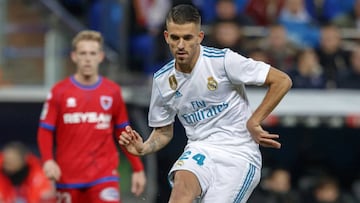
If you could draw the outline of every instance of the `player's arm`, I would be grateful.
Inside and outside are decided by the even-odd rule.
[[[57,101],[53,95],[55,95],[52,90],[51,93],[48,94],[46,102],[44,103],[40,118],[40,123],[38,129],[37,136],[37,140],[40,153],[43,163],[43,167],[45,174],[49,179],[57,180],[61,177],[61,172],[60,168],[54,159],[53,154],[54,136],[53,138],[54,131],[56,126],[55,125],[58,112],[58,105]]]
[[[120,148],[128,160],[131,166],[133,171],[136,172],[143,171],[144,169],[143,163],[139,157],[132,154],[128,152],[125,147],[120,145]],[[121,129],[116,129],[116,135],[120,135],[122,131],[126,130],[123,128],[119,128]]]
[[[143,171],[144,169],[143,163],[142,163],[141,159],[137,156],[134,155],[130,153],[122,146],[120,147],[124,154],[128,160],[131,166],[133,171],[136,172]]]
[[[59,180],[60,176],[61,176],[61,172],[60,168],[53,158],[53,152],[52,154],[53,144],[53,132],[40,126],[38,130],[37,137],[39,149],[42,161],[43,161],[43,169],[45,173],[46,176],[50,179],[55,180]]]
[[[131,165],[133,170],[131,178],[131,192],[136,196],[138,196],[142,194],[145,189],[146,181],[146,177],[143,164],[140,158],[139,157],[129,153],[122,145],[121,148],[125,155],[129,161]]]
[[[137,196],[141,195],[145,189],[146,181],[146,176],[144,171],[144,167],[142,162],[140,158],[128,152],[124,147],[125,146],[120,146],[121,149],[125,155],[129,162],[131,166],[133,171],[131,179],[131,190],[134,195]],[[120,130],[119,128],[116,132],[118,133],[116,134],[120,134],[124,129]]]
[[[279,136],[275,134],[270,134],[262,129],[261,125],[260,125],[263,120],[270,114],[279,103],[292,86],[292,82],[289,76],[285,73],[273,67],[271,67],[268,73],[264,85],[268,86],[268,90],[264,97],[263,101],[261,103],[253,113],[253,114],[249,119],[247,123],[247,127],[253,137],[257,143],[263,146],[268,147],[280,148],[281,144],[273,139],[277,139]]]
[[[122,132],[120,136],[119,141],[120,145],[124,146],[129,152],[135,155],[144,155],[155,152],[161,149],[168,144],[171,140],[173,136],[173,124],[171,124],[161,127],[155,127],[147,140],[144,142],[139,134],[129,126],[126,127],[125,131]]]
[[[40,126],[38,129],[37,136],[37,140],[40,153],[42,161],[45,162],[53,159],[53,151],[52,153],[53,145],[53,132]]]

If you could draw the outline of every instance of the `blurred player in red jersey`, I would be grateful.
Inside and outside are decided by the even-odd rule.
[[[72,42],[73,50],[70,57],[77,67],[75,74],[57,83],[51,90],[43,107],[38,132],[38,143],[41,155],[44,162],[43,168],[48,178],[56,180],[58,202],[75,203],[120,203],[118,167],[119,158],[114,140],[114,134],[119,134],[129,124],[126,107],[121,95],[121,88],[115,83],[104,77],[99,75],[99,64],[104,60],[103,39],[100,33],[86,30],[77,34]],[[139,158],[130,154],[123,150],[133,169],[131,190],[137,197],[143,192],[146,180],[143,165]],[[55,149],[55,156],[52,155]],[[55,138],[55,144],[52,143]]]
[[[32,203],[55,203],[55,189],[53,183],[45,175],[42,169],[40,159],[28,151],[24,145],[18,142],[13,142],[6,144],[0,156],[0,203],[13,203],[17,202]]]

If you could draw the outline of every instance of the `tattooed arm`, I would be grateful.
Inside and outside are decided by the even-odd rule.
[[[155,152],[161,149],[168,144],[171,140],[173,136],[173,124],[171,124],[166,126],[154,128],[148,139],[144,142],[143,141],[142,137],[134,130],[129,126],[128,126],[124,129],[126,130],[121,133],[119,140],[119,144],[123,146],[131,153],[135,155],[144,155]]]

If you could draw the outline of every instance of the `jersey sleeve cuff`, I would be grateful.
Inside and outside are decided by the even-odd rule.
[[[53,131],[55,130],[55,126],[54,126],[50,124],[44,123],[46,122],[42,122],[38,125],[41,127],[48,130]]]
[[[115,125],[115,128],[118,129],[123,129],[127,126],[131,124],[127,121],[126,122],[120,123]]]

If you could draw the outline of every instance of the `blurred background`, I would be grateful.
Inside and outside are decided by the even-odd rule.
[[[288,73],[293,81],[293,88],[263,125],[270,132],[279,133],[283,148],[279,150],[261,148],[263,155],[263,179],[249,202],[274,203],[289,202],[345,202],[360,202],[360,0],[177,0],[0,0],[0,147],[10,141],[22,141],[37,155],[36,133],[42,104],[50,87],[59,80],[73,73],[75,69],[69,58],[72,37],[80,30],[91,29],[100,31],[105,37],[107,57],[101,68],[101,73],[121,85],[132,125],[146,138],[152,130],[146,125],[152,74],[168,61],[171,57],[163,37],[165,15],[170,7],[182,3],[194,4],[201,12],[205,37],[203,45],[231,48],[247,57],[266,62]],[[148,182],[146,193],[141,198],[133,198],[129,190],[130,168],[125,157],[120,168],[123,202],[141,202],[158,203],[167,202],[170,190],[166,175],[172,164],[182,152],[186,139],[182,127],[176,121],[175,136],[168,146],[155,154],[144,157]],[[265,88],[248,86],[248,95],[254,109],[261,102]],[[278,176],[273,175],[280,169],[285,172]]]

